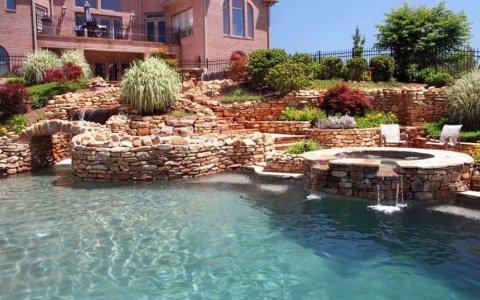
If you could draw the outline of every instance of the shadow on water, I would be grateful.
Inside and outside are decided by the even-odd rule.
[[[480,278],[480,229],[479,222],[430,210],[431,204],[411,203],[409,208],[402,213],[386,214],[373,211],[366,208],[372,201],[345,199],[332,196],[324,196],[321,200],[307,201],[307,197],[311,192],[303,188],[301,181],[291,181],[264,178],[253,175],[246,176],[247,180],[239,182],[222,180],[222,175],[214,175],[220,180],[210,180],[208,178],[178,180],[174,182],[162,181],[141,182],[127,181],[121,182],[80,180],[73,178],[69,166],[57,166],[45,171],[35,173],[34,176],[54,176],[53,186],[78,190],[115,189],[164,189],[171,188],[189,190],[232,190],[241,194],[241,198],[252,206],[265,212],[269,218],[271,227],[302,247],[310,250],[317,256],[327,258],[339,273],[347,277],[355,275],[351,269],[361,272],[363,262],[376,260],[388,264],[401,266],[407,264],[423,270],[452,288],[474,295],[479,292],[478,284],[472,284],[472,278]]]

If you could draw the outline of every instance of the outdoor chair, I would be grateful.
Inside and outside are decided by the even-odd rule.
[[[406,142],[404,135],[402,140],[402,135],[400,130],[400,126],[397,124],[382,124],[384,125],[380,125],[381,135],[380,147],[381,146],[393,145],[400,146],[405,145],[408,143]]]
[[[437,140],[431,136],[427,136],[426,141],[426,145],[435,146],[440,146],[445,149],[452,148],[457,149],[461,149],[460,136],[460,132],[463,125],[444,125],[439,139]]]

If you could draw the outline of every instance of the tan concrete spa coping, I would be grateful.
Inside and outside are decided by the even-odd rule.
[[[382,161],[392,161],[402,168],[429,169],[438,168],[442,168],[467,164],[473,164],[474,160],[471,156],[463,153],[443,150],[408,148],[382,147],[358,147],[356,148],[334,148],[305,153],[303,156],[307,161],[317,162],[322,162],[339,165],[351,165],[369,167],[379,167]]]

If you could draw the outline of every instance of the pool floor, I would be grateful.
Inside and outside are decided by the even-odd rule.
[[[227,299],[478,299],[480,295],[480,221],[434,209],[434,204],[410,204],[408,209],[402,213],[384,214],[367,209],[372,202],[326,196],[319,198],[301,186],[301,181],[273,180],[242,173],[231,173],[190,180],[150,182],[90,182],[73,179],[68,166],[58,166],[40,173],[21,175],[0,179],[0,299]]]

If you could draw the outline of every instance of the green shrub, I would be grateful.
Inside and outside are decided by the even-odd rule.
[[[289,147],[286,151],[287,154],[301,154],[312,151],[316,151],[321,149],[316,142],[316,141],[309,139],[310,140],[305,140],[295,143]]]
[[[342,69],[344,66],[343,62],[340,58],[334,57],[326,57],[321,60],[320,63],[323,67],[323,72],[318,79],[337,79],[342,77]]]
[[[25,80],[30,84],[38,84],[43,82],[43,78],[46,70],[58,68],[62,67],[62,63],[59,57],[54,53],[48,50],[37,50],[27,54],[26,59],[24,63],[20,69],[20,73]]]
[[[379,82],[381,81],[386,82],[392,80],[395,69],[395,62],[393,58],[389,56],[378,56],[371,59],[370,63],[370,67],[372,75],[372,80],[375,82]]]
[[[456,81],[452,87],[449,95],[450,101],[449,119],[454,123],[463,124],[465,129],[480,129],[480,123],[480,71],[473,71]]]
[[[46,83],[32,86],[28,88],[28,92],[31,98],[31,106],[34,108],[40,108],[45,106],[48,101],[52,100],[54,96],[64,94],[68,92],[73,92],[79,89],[85,88],[88,84],[87,79],[83,79],[78,82],[68,82],[64,83],[54,82]]]
[[[312,74],[314,79],[322,80],[326,80],[325,78],[326,72],[326,68],[325,64],[322,63],[324,62],[317,62],[312,65]]]
[[[409,78],[411,82],[424,83],[426,83],[428,79],[435,75],[436,72],[434,68],[429,67],[416,72],[416,65],[412,64],[409,69]]]
[[[358,128],[373,128],[378,127],[382,124],[396,124],[398,121],[397,117],[394,113],[390,112],[388,113],[377,111],[369,111],[362,117],[357,117],[355,118],[357,125]]]
[[[10,131],[4,126],[0,125],[0,136],[4,136],[8,134],[7,133]]]
[[[8,77],[6,83],[8,84],[12,84],[17,83],[26,85],[27,83],[25,79],[20,77],[10,77],[9,79]]]
[[[297,53],[291,57],[291,60],[296,63],[301,64],[303,65],[310,79],[314,79],[316,76],[316,64],[317,64],[311,55],[306,54],[302,53]]]
[[[29,123],[27,119],[24,115],[15,115],[11,117],[6,121],[6,125],[9,130],[15,132],[13,133],[18,133],[29,126]]]
[[[181,83],[179,74],[160,59],[154,58],[149,58],[144,61],[137,61],[124,75],[121,84],[121,101],[136,108],[140,113],[163,112],[167,111],[178,97],[181,89]]]
[[[255,86],[265,86],[266,84],[265,79],[271,69],[277,65],[286,62],[288,59],[288,55],[284,50],[280,49],[259,49],[251,52],[246,69],[248,75],[250,76],[252,84]]]
[[[78,66],[82,69],[84,78],[88,78],[92,77],[92,72],[89,64],[86,60],[83,55],[82,55],[76,50],[65,50],[62,54],[60,58],[61,61],[63,65],[64,65],[70,62],[71,63]]]
[[[282,117],[281,115],[282,120],[291,121],[305,121],[314,122],[320,119],[323,119],[327,117],[326,113],[322,110],[317,108],[306,107],[302,109],[290,108],[286,108],[286,109],[282,111]]]
[[[426,82],[429,86],[440,87],[448,86],[453,84],[455,80],[454,80],[453,76],[446,72],[439,72],[432,75],[426,79]]]
[[[360,81],[363,79],[366,68],[367,63],[365,59],[361,57],[355,57],[347,62],[346,67],[346,78],[349,80],[356,81]]]
[[[262,95],[248,93],[245,89],[241,88],[237,88],[224,97],[223,102],[228,103],[234,103],[252,101],[258,101],[262,100]]]
[[[269,71],[267,77],[266,75],[265,81],[268,87],[281,94],[286,94],[292,91],[298,90],[308,85],[309,77],[308,70],[306,70],[303,64],[295,63],[289,60],[274,67]]]

